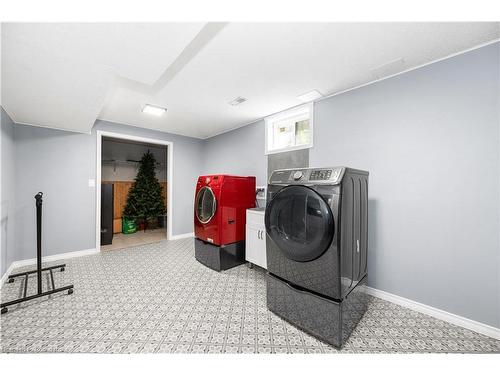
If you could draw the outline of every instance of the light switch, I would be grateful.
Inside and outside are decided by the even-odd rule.
[[[89,179],[88,182],[88,186],[91,187],[95,187],[95,179]]]

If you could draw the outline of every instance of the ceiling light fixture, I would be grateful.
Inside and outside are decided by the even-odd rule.
[[[232,106],[236,106],[243,103],[243,102],[247,101],[247,99],[243,97],[238,97],[236,98],[230,102],[228,103]]]
[[[166,109],[161,107],[148,104],[147,104],[143,107],[142,112],[144,113],[151,114],[149,115],[159,116],[163,115],[167,110]]]
[[[323,96],[320,92],[316,90],[312,90],[312,91],[306,93],[298,96],[298,99],[305,103],[313,101],[322,97]]]

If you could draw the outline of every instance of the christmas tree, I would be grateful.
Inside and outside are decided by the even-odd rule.
[[[148,150],[141,159],[138,173],[133,184],[128,193],[127,200],[123,213],[123,217],[134,219],[141,219],[145,221],[151,221],[156,220],[159,216],[164,214],[166,210],[162,196],[162,188],[155,174],[156,164],[156,160],[153,154]]]

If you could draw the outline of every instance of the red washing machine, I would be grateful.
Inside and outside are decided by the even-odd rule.
[[[226,175],[208,175],[198,177],[195,195],[194,225],[195,229],[195,256],[198,261],[212,269],[220,271],[245,263],[245,239],[246,209],[255,207],[256,195],[256,178],[252,176],[247,177]]]

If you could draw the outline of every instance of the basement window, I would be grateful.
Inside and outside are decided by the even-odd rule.
[[[291,109],[266,118],[266,154],[277,153],[313,147],[313,103],[306,105]]]

